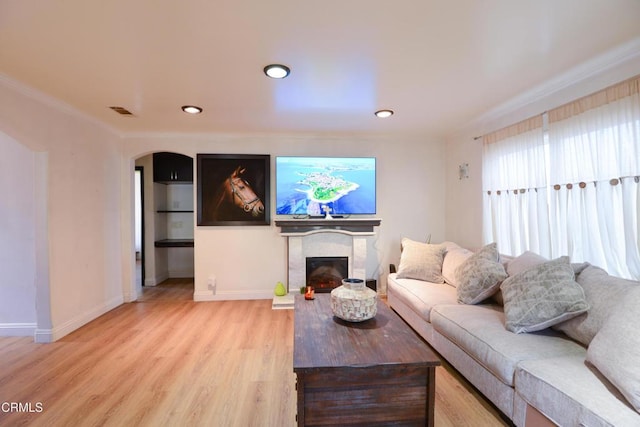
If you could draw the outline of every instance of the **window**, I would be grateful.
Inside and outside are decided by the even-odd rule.
[[[640,262],[638,229],[640,224],[640,91],[640,76],[536,117],[483,137],[484,236],[486,241],[497,241],[501,251],[515,256],[528,249],[550,258],[568,254],[574,262],[587,261],[621,277],[640,279]]]

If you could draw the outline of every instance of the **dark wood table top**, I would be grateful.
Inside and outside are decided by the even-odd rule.
[[[382,301],[378,301],[377,313],[374,318],[361,322],[348,322],[333,316],[330,305],[330,294],[316,294],[314,300],[305,300],[303,295],[296,295],[294,319],[294,370],[309,368],[338,367],[355,367],[391,364],[434,366],[440,365],[440,360],[430,347],[395,313]]]

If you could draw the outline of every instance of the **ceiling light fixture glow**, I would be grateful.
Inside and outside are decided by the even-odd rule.
[[[279,64],[271,64],[264,67],[264,72],[268,77],[276,79],[280,79],[284,78],[288,76],[290,72],[290,70],[287,66]]]
[[[379,110],[375,112],[375,115],[380,118],[386,118],[392,116],[394,113],[394,111],[389,109],[382,109],[384,110]]]
[[[202,112],[203,110],[202,108],[195,106],[189,105],[186,105],[181,107],[181,108],[185,113],[192,114],[198,114]]]

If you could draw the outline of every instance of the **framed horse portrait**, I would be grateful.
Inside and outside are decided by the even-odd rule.
[[[218,154],[197,154],[197,225],[204,226],[270,225],[270,155]]]

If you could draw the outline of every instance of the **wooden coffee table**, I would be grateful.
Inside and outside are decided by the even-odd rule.
[[[360,323],[350,323],[333,316],[330,306],[330,294],[316,294],[315,300],[308,301],[301,295],[296,295],[294,321],[294,356],[293,367],[297,377],[297,421],[299,426],[310,425],[420,425],[433,426],[435,394],[435,368],[441,364],[439,358],[404,321],[383,302],[378,300],[378,312],[374,318]]]

